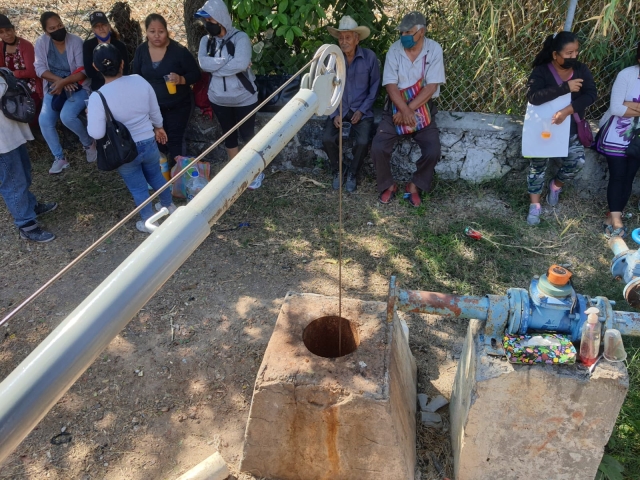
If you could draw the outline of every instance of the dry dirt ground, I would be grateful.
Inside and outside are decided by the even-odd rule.
[[[0,468],[0,479],[159,479],[175,478],[218,449],[238,478],[248,478],[237,471],[255,377],[285,294],[291,291],[337,296],[337,195],[328,188],[322,188],[293,173],[270,171],[261,190],[246,192],[213,229],[212,234],[111,343]],[[20,240],[3,203],[0,207],[0,314],[6,314],[133,208],[133,201],[117,174],[99,172],[76,151],[71,156],[71,168],[56,177],[46,174],[50,164],[48,151],[37,143],[30,146],[34,169],[34,191],[40,199],[59,201],[59,208],[41,219],[44,226],[59,237],[52,243],[40,245]],[[130,222],[8,324],[0,328],[0,378],[6,377],[95,287],[146,238]],[[400,201],[388,207],[378,206],[373,181],[366,178],[356,195],[345,196],[344,296],[385,302],[389,276],[412,268],[405,255],[391,251],[394,236],[406,237],[410,232],[389,232],[389,224],[412,213]],[[419,392],[449,395],[466,324],[407,314],[412,348],[419,367]],[[446,431],[420,428],[418,446],[422,479],[451,476],[450,448]],[[70,442],[55,446],[50,440],[63,431]],[[316,178],[328,186],[331,178],[325,174]],[[236,228],[240,222],[249,222],[250,227]]]

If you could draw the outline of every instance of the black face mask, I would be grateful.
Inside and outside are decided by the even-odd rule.
[[[209,34],[209,35],[214,36],[214,37],[219,35],[220,34],[222,30],[220,25],[209,22],[205,22],[205,28]]]
[[[52,39],[56,41],[61,42],[65,40],[67,33],[66,28],[62,28],[57,30],[49,34]]]
[[[559,65],[562,69],[566,69],[566,70],[575,68],[578,62],[578,58],[563,58],[563,63]]]

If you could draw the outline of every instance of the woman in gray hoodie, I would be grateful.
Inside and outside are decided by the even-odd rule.
[[[211,79],[208,91],[208,98],[224,133],[228,132],[257,106],[258,98],[254,75],[250,68],[252,51],[251,41],[246,33],[240,31],[233,27],[227,6],[222,0],[208,0],[194,16],[202,20],[209,34],[201,39],[198,56],[201,69],[211,73]],[[255,114],[238,129],[246,144],[254,135],[255,124]],[[230,160],[239,153],[237,132],[233,132],[224,142]],[[259,188],[265,175],[261,173],[248,188],[251,189]]]

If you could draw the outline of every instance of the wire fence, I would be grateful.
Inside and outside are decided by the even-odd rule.
[[[428,36],[443,45],[447,82],[441,90],[439,105],[440,110],[523,115],[526,104],[526,85],[533,59],[547,35],[563,29],[569,1],[511,0],[433,0],[427,4],[399,2],[387,0],[339,0],[337,4],[324,0],[279,0],[269,7],[266,0],[229,0],[234,22],[252,38],[254,43],[253,69],[259,74],[290,73],[309,60],[320,44],[336,42],[326,31],[326,25],[336,25],[342,15],[349,14],[372,30],[372,36],[360,44],[375,51],[382,62],[389,45],[398,38],[395,27],[403,14],[412,9],[422,10],[429,20]],[[150,13],[160,13],[166,18],[172,39],[194,48],[195,42],[205,31],[189,18],[204,0],[130,0],[126,3],[97,0],[92,2],[27,0],[18,3],[0,0],[0,11],[11,17],[19,34],[33,42],[42,32],[38,19],[44,10],[58,11],[70,32],[85,38],[90,35],[89,14],[96,10],[114,13],[114,23],[132,50],[144,39],[143,19]],[[579,0],[573,28],[581,39],[580,59],[590,67],[598,87],[599,99],[588,111],[588,118],[598,119],[607,108],[612,84],[618,72],[635,61],[635,46],[640,36],[640,2],[632,0]],[[189,13],[185,27],[185,10]],[[299,15],[304,6],[305,16]]]

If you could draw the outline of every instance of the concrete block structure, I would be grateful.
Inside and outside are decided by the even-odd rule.
[[[308,294],[289,293],[285,299],[257,376],[246,432],[241,471],[270,479],[291,480],[347,480],[414,479],[416,460],[416,366],[408,345],[408,338],[397,315],[389,324],[385,303],[342,299],[342,320],[338,320],[338,298]]]
[[[612,431],[629,386],[629,378],[624,364],[601,361],[597,364],[591,378],[584,367],[577,365],[557,366],[549,365],[516,365],[508,363],[505,358],[486,355],[479,339],[484,327],[483,322],[471,320],[453,388],[450,408],[452,443],[454,454],[455,480],[466,480],[552,478],[556,480],[593,479]]]

